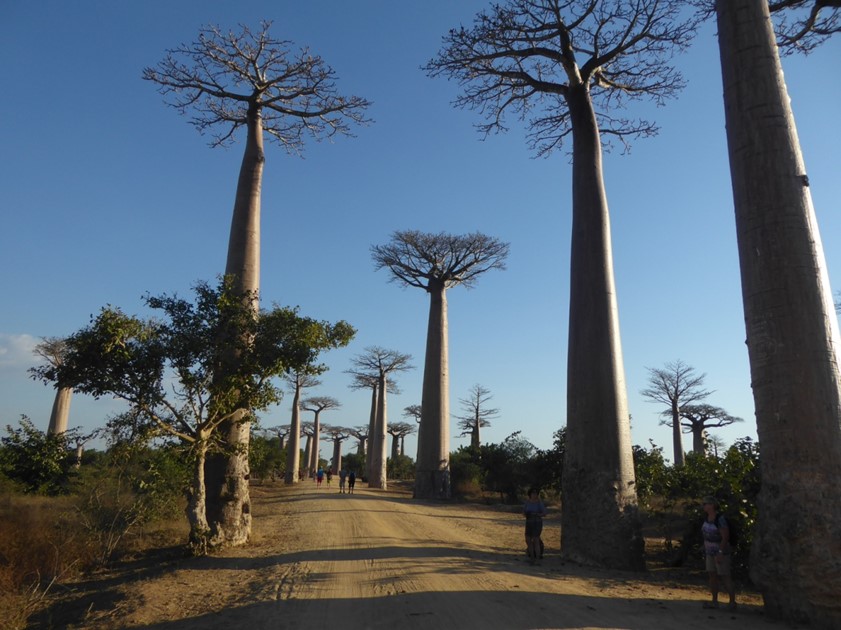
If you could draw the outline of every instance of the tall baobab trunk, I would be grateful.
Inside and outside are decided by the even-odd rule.
[[[698,455],[706,455],[706,432],[703,427],[693,427],[693,452]]]
[[[357,454],[366,457],[366,446],[367,438],[359,438],[357,446]]]
[[[430,304],[422,393],[421,416],[418,437],[418,449],[414,498],[450,498],[449,461],[449,391],[448,336],[446,288],[442,282],[432,279],[429,286]]]
[[[475,423],[471,430],[471,448],[477,451],[480,447],[480,419],[477,413],[477,417],[475,419]]]
[[[369,420],[368,443],[366,458],[366,476],[369,481],[372,477],[372,454],[376,449],[377,440],[375,432],[376,428],[378,404],[378,385],[372,386],[372,395],[370,416]],[[364,442],[362,446],[364,453],[365,447]]]
[[[400,441],[399,435],[395,434],[392,437],[391,457],[392,461],[396,461],[400,453],[400,449],[399,448],[400,444],[399,439]]]
[[[72,388],[68,387],[58,387],[56,392],[49,422],[48,433],[55,435],[66,433],[68,427],[70,406],[73,392]]]
[[[751,572],[770,614],[800,621],[806,618],[818,627],[841,627],[841,569],[841,483],[841,385],[838,362],[839,333],[825,262],[794,119],[765,0],[730,0],[716,2],[728,145],[734,199],[747,338],[761,457],[762,487],[758,498],[759,520],[751,558]]]
[[[290,484],[295,483],[299,481],[300,454],[300,437],[301,433],[300,410],[300,401],[301,389],[300,385],[296,384],[293,399],[289,438],[287,448],[285,483]],[[314,447],[317,455],[318,449],[317,443]]]
[[[337,474],[341,470],[342,466],[342,441],[337,439],[335,441],[334,439],[332,460],[331,460],[333,472]]]
[[[567,376],[567,444],[563,475],[562,552],[566,558],[583,563],[621,569],[644,569],[643,540],[637,506],[626,388],[619,332],[618,311],[614,282],[608,207],[602,176],[600,137],[589,93],[585,85],[571,86],[567,97],[573,128],[573,208],[569,340]]]
[[[405,435],[401,436],[400,443],[400,450],[399,454],[402,456],[405,456]]]
[[[248,453],[250,437],[251,411],[243,408],[219,428],[228,448],[223,452],[209,455],[206,462],[207,514],[213,544],[242,544],[246,542],[251,530]],[[253,309],[260,307],[257,299],[260,279],[260,219],[262,175],[265,160],[261,114],[258,104],[251,102],[247,116],[247,139],[238,181],[228,247],[226,275],[234,278],[234,288],[254,296]]]
[[[387,376],[381,372],[378,383],[378,397],[374,431],[369,455],[371,463],[371,471],[368,481],[368,486],[372,488],[387,489]]]
[[[310,471],[314,473],[318,468],[318,467],[320,436],[320,417],[321,409],[316,409],[314,412],[313,429],[313,443],[315,446],[314,450],[310,452],[309,458],[305,460]]]
[[[313,450],[314,440],[313,435],[307,435],[306,438],[304,453],[305,471],[305,475],[309,476],[312,469],[310,463],[312,459],[313,454]]]
[[[671,405],[672,427],[672,432],[674,456],[674,465],[678,467],[685,465],[685,454],[683,449],[681,424],[680,419],[680,412],[676,401],[673,401]]]

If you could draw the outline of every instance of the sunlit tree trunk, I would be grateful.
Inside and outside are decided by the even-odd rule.
[[[396,434],[392,436],[391,458],[395,462],[400,453],[399,446],[400,437]]]
[[[367,484],[372,488],[387,489],[387,378],[386,374],[381,372],[379,378],[377,389],[378,391],[377,408],[372,442],[369,451],[369,456],[371,464],[371,472]]]
[[[251,528],[248,455],[251,417],[250,410],[243,409],[219,428],[228,448],[224,452],[209,454],[206,465],[207,501],[208,518],[214,544],[242,544],[247,541]],[[228,248],[226,275],[234,278],[234,289],[257,297],[259,291],[260,255],[260,220],[262,176],[265,159],[263,147],[263,136],[260,109],[252,102],[248,112],[247,137],[237,187]],[[255,298],[253,309],[260,306]]]
[[[676,399],[671,404],[672,428],[672,432],[674,456],[674,465],[678,467],[685,465],[685,456],[683,447],[681,426],[679,410]]]
[[[808,619],[817,627],[841,628],[841,406],[838,358],[839,332],[822,246],[795,125],[766,0],[728,0],[716,2],[727,134],[738,239],[748,349],[760,447],[762,484],[758,500],[759,516],[751,558],[751,573],[771,614],[797,621]]]
[[[372,386],[372,396],[369,423],[368,437],[367,441],[368,445],[366,457],[366,476],[369,481],[372,477],[372,465],[373,461],[372,454],[377,448],[376,428],[378,404],[378,385]],[[362,443],[363,453],[365,453],[365,444]]]
[[[331,459],[333,473],[337,474],[341,470],[342,464],[342,441],[337,439],[338,440],[334,440],[333,448],[332,461]]]
[[[56,392],[49,422],[48,433],[55,435],[62,434],[68,430],[69,414],[73,391],[70,387],[58,387]]]
[[[196,447],[195,460],[193,464],[193,481],[189,490],[187,498],[186,514],[190,527],[189,541],[195,552],[201,555],[205,552],[208,539],[209,529],[206,514],[205,462],[207,449],[206,441],[201,441]]]
[[[293,398],[289,437],[287,447],[287,452],[285,482],[287,484],[297,483],[299,479],[300,455],[300,438],[301,434],[300,405],[301,388],[299,383],[296,383]],[[318,446],[315,446],[317,458]]]
[[[600,137],[587,86],[572,86],[567,97],[573,132],[573,211],[569,340],[567,376],[567,432],[563,477],[562,554],[570,560],[621,569],[644,569],[643,543],[637,506],[626,388],[620,340],[607,200],[603,182]]]
[[[421,415],[418,437],[418,450],[414,491],[415,498],[450,498],[449,469],[449,392],[448,337],[446,289],[442,282],[431,280],[429,285],[430,305],[422,392]]]
[[[314,454],[313,449],[314,443],[314,439],[312,435],[307,435],[305,444],[304,453],[304,462],[306,462],[306,469],[305,474],[308,476],[312,468],[310,463]]]

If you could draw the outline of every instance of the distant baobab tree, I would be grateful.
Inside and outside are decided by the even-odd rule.
[[[56,435],[66,432],[68,428],[69,414],[73,391],[71,387],[56,382],[55,386],[56,392],[48,426],[48,434]],[[66,342],[63,338],[46,337],[34,347],[35,354],[41,357],[54,367],[60,367],[67,349]]]
[[[712,392],[703,388],[706,374],[697,374],[694,368],[686,364],[681,359],[666,363],[663,368],[646,368],[649,374],[647,387],[639,393],[651,402],[660,403],[666,407],[662,414],[668,418],[663,422],[672,428],[675,467],[684,465],[685,457],[682,442],[680,412],[684,406],[696,403],[707,398]]]
[[[335,398],[324,396],[315,396],[304,399],[301,403],[301,408],[314,414],[313,423],[313,443],[317,446],[310,451],[309,458],[305,463],[309,472],[314,472],[318,467],[318,446],[320,439],[320,414],[324,411],[341,408],[341,404]]]
[[[498,416],[499,410],[495,408],[490,408],[486,406],[492,397],[490,391],[478,384],[474,384],[470,391],[469,396],[459,400],[465,415],[455,416],[459,421],[459,428],[463,430],[461,436],[471,436],[471,449],[478,449],[480,445],[480,429],[491,425],[490,421]]]
[[[693,437],[693,452],[700,455],[706,454],[707,450],[708,437],[707,433],[709,428],[721,428],[744,420],[738,417],[732,416],[720,407],[707,404],[696,404],[694,405],[683,405],[679,410],[683,430],[691,433]]]
[[[368,482],[369,487],[387,489],[387,448],[386,437],[388,424],[387,419],[387,401],[388,383],[392,374],[409,370],[414,368],[410,363],[412,358],[410,354],[405,354],[375,346],[365,348],[365,353],[354,358],[353,363],[357,372],[365,374],[376,374],[378,379],[377,390],[378,394],[376,415],[374,428],[369,437],[368,461],[370,462]]]
[[[364,438],[359,437],[360,455],[366,455],[366,443],[368,446],[367,450],[370,454],[370,448],[376,428],[377,415],[379,396],[379,373],[362,370],[346,370],[346,373],[352,376],[351,389],[371,389],[371,402],[368,427],[364,432]],[[399,390],[394,381],[388,380],[386,387],[388,394],[398,394]],[[365,465],[365,475],[369,480],[372,476],[371,469],[372,459],[366,456]],[[359,428],[360,434],[364,431]]]
[[[289,438],[287,448],[285,483],[289,484],[296,483],[300,480],[300,439],[302,432],[302,426],[300,416],[300,407],[301,395],[304,389],[317,386],[321,383],[315,376],[304,371],[300,371],[287,376],[286,380],[293,393],[292,410]],[[318,444],[316,443],[314,447],[317,457]]]
[[[395,462],[399,455],[404,455],[404,444],[406,436],[413,434],[417,431],[417,425],[404,422],[396,422],[390,424],[387,430],[392,437],[391,459]]]
[[[450,497],[449,470],[449,379],[447,289],[460,285],[470,288],[474,286],[479,276],[492,269],[504,269],[509,250],[509,244],[477,232],[465,235],[433,234],[416,231],[396,231],[388,244],[372,246],[371,253],[377,269],[388,268],[392,280],[402,285],[422,289],[429,294],[430,300],[423,382],[414,497],[419,498]]]
[[[276,39],[269,34],[271,22],[262,22],[258,31],[242,26],[239,32],[225,31],[216,26],[203,26],[196,41],[169,50],[162,62],[143,70],[143,78],[157,85],[167,104],[183,114],[191,114],[191,124],[201,133],[212,131],[211,147],[229,144],[238,130],[245,127],[246,142],[237,185],[229,240],[225,275],[234,278],[233,288],[243,295],[254,295],[252,308],[258,309],[260,282],[260,222],[262,179],[265,161],[264,135],[280,144],[289,154],[300,154],[307,136],[316,140],[350,134],[350,125],[368,123],[364,115],[369,102],[357,96],[343,97],[336,90],[334,72],[322,59],[305,48],[295,52],[288,41]],[[206,476],[208,511],[227,544],[244,544],[251,530],[248,478],[248,448],[252,410],[244,409],[221,430],[229,449],[207,455]],[[227,358],[227,364],[235,365],[238,359],[233,356]]]

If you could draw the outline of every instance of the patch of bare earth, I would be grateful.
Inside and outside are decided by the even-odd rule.
[[[339,494],[335,486],[317,490],[310,481],[294,485],[253,486],[254,532],[251,544],[204,558],[167,557],[82,585],[52,611],[51,625],[66,628],[174,628],[183,629],[212,628],[441,628],[525,629],[540,628],[604,628],[706,630],[711,626],[744,630],[788,627],[764,618],[757,595],[743,593],[738,613],[701,609],[708,595],[701,575],[677,581],[661,571],[639,574],[589,569],[562,562],[557,553],[560,525],[556,514],[547,519],[544,534],[548,553],[539,567],[530,565],[524,553],[522,518],[516,510],[469,504],[414,501],[407,491],[381,491],[358,488],[354,495]]]

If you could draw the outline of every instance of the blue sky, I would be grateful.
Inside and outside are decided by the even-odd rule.
[[[571,177],[567,155],[533,159],[521,128],[483,140],[472,126],[480,121],[475,113],[451,108],[458,86],[441,79],[431,80],[418,68],[438,51],[442,36],[489,4],[479,0],[272,2],[265,1],[83,2],[8,0],[0,4],[4,85],[0,106],[0,265],[0,425],[15,424],[23,413],[45,430],[53,399],[53,389],[27,379],[26,369],[36,363],[31,347],[43,336],[65,336],[86,325],[90,315],[108,303],[142,315],[145,292],[187,295],[196,280],[213,280],[224,268],[231,209],[243,143],[215,150],[140,77],[143,67],[156,64],[168,49],[193,40],[201,25],[213,23],[226,29],[273,19],[272,35],[312,49],[337,71],[339,90],[371,99],[373,124],[356,130],[356,137],[308,145],[302,160],[269,143],[263,190],[262,292],[264,304],[299,305],[303,315],[350,322],[360,331],[349,348],[324,355],[331,368],[311,394],[339,398],[342,409],[323,413],[323,422],[347,426],[367,424],[370,396],[348,388],[350,359],[372,344],[411,354],[417,368],[397,379],[402,393],[389,398],[389,419],[400,420],[404,406],[419,404],[428,302],[424,291],[400,288],[370,262],[370,245],[386,243],[394,230],[489,234],[512,244],[507,270],[488,273],[474,288],[449,291],[451,409],[455,414],[474,383],[489,389],[500,414],[482,438],[496,443],[518,429],[539,448],[550,447],[552,433],[565,423],[565,402]],[[715,433],[727,441],[756,434],[747,358],[723,116],[719,59],[713,26],[708,24],[679,63],[690,85],[662,110],[644,106],[633,113],[655,116],[662,129],[658,137],[637,142],[629,155],[608,154],[605,163],[633,443],[657,442],[671,459],[670,429],[659,424],[659,408],[638,395],[648,379],[646,370],[679,358],[707,375],[711,402],[746,421]],[[841,37],[808,57],[783,60],[832,280],[841,287],[841,173],[838,148],[841,141]],[[122,407],[114,401],[75,396],[69,424],[91,430]],[[289,397],[262,417],[265,426],[289,424]],[[453,430],[452,448],[468,442]]]

